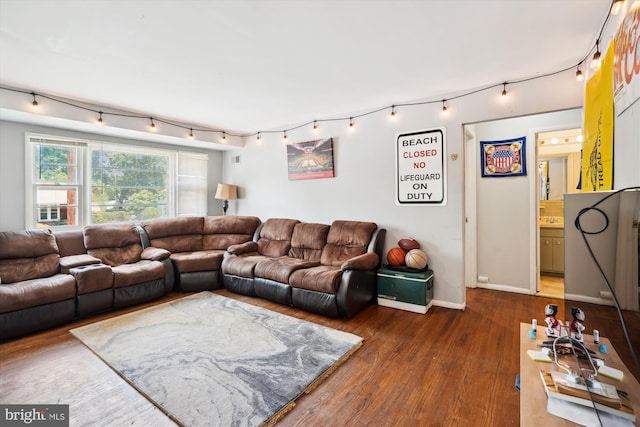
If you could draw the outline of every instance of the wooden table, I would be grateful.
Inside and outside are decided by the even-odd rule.
[[[528,334],[532,324],[520,322],[520,425],[530,427],[577,426],[577,424],[547,413],[547,396],[540,377],[540,370],[552,370],[564,372],[553,363],[536,362],[527,354],[527,350],[542,350],[536,344],[552,339],[545,336],[545,326],[538,325],[536,339],[531,339]],[[594,350],[599,355],[603,354],[596,350],[601,344],[605,344],[608,352],[604,357],[606,365],[623,371],[624,375],[622,381],[619,381],[602,376],[598,376],[599,381],[613,385],[617,388],[630,394],[636,418],[637,423],[639,419],[640,409],[640,385],[622,362],[608,339],[601,337],[599,346],[593,343],[593,336],[584,334],[584,343],[589,350]],[[563,361],[567,361],[566,356]]]

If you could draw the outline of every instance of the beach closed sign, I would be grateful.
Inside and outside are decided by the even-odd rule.
[[[396,138],[396,170],[397,174],[396,191],[396,204],[401,206],[418,205],[446,205],[446,171],[445,140],[446,136],[444,127],[398,134]]]

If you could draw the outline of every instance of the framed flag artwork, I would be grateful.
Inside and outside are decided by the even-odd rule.
[[[481,169],[482,177],[503,177],[526,176],[526,137],[522,137],[499,141],[480,141],[481,151]]]

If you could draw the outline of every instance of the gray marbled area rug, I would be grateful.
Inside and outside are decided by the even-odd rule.
[[[209,292],[202,292],[169,302],[74,329],[70,331],[113,369],[177,423],[187,426],[255,426],[274,423],[295,404],[295,399],[332,371],[363,343],[361,337],[287,316]]]

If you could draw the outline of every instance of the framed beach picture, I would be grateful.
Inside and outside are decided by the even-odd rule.
[[[499,141],[480,141],[481,151],[481,177],[503,177],[526,176],[526,137],[522,137]]]
[[[330,178],[334,177],[333,146],[333,142],[332,138],[323,139],[296,143],[288,144],[287,149],[288,180],[296,180]]]

